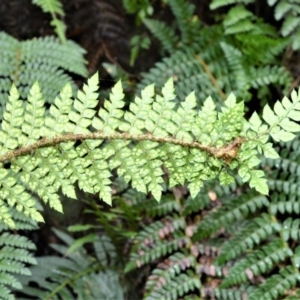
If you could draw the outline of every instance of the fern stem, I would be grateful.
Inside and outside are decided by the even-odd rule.
[[[13,77],[14,79],[13,78],[13,83],[17,83],[19,79],[19,73],[21,62],[20,60],[21,56],[21,48],[19,48],[16,53],[15,57],[16,67],[14,71]]]
[[[162,143],[168,143],[185,147],[198,149],[204,151],[217,158],[226,160],[228,162],[237,157],[238,151],[241,145],[246,139],[241,137],[237,138],[230,143],[224,146],[219,148],[202,144],[198,142],[181,140],[171,137],[161,137],[155,136],[149,133],[145,134],[136,135],[125,132],[123,133],[116,132],[112,134],[103,133],[102,131],[96,131],[96,132],[84,134],[77,134],[69,133],[48,138],[43,138],[30,145],[21,147],[15,150],[9,151],[0,156],[0,163],[8,162],[20,156],[32,154],[32,153],[40,148],[52,146],[62,143],[89,140],[115,140],[119,139],[122,140],[141,141],[145,140]]]
[[[226,95],[221,89],[218,84],[217,79],[213,76],[212,72],[211,72],[209,67],[201,57],[198,53],[197,55],[195,55],[196,60],[200,63],[206,73],[209,77],[212,83],[215,87],[219,93],[222,99],[225,101],[227,97],[226,96]]]

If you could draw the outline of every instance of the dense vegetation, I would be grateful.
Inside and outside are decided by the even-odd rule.
[[[9,21],[18,13],[18,5],[0,3],[0,100],[1,104],[0,159],[0,299],[232,299],[300,299],[300,218],[300,146],[300,99],[298,62],[300,46],[300,4],[293,0],[215,0],[209,1],[153,0],[93,1],[27,0],[28,12],[42,16],[32,23],[22,20],[21,24]]]

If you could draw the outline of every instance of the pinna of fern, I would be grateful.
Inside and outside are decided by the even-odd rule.
[[[281,32],[282,36],[286,37],[286,36],[290,37],[290,41],[292,46],[292,49],[296,51],[300,49],[300,44],[299,40],[300,36],[300,31],[299,27],[300,21],[300,5],[297,1],[289,0],[268,0],[267,3],[271,6],[275,6],[274,15],[276,20],[284,20],[281,28]]]
[[[286,45],[283,41],[275,42],[272,37],[264,39],[264,46],[259,42],[260,38],[260,34],[235,35],[234,38],[223,35],[223,29],[219,26],[215,25],[207,28],[201,28],[201,35],[197,37],[197,41],[190,47],[179,47],[171,52],[169,57],[163,58],[161,62],[156,63],[150,70],[142,75],[142,80],[138,87],[140,90],[159,78],[161,83],[158,87],[170,77],[173,77],[177,84],[177,90],[178,100],[183,101],[187,93],[194,89],[199,102],[209,96],[220,100],[225,100],[230,92],[234,93],[238,99],[248,100],[251,98],[250,89],[253,88],[259,90],[263,88],[269,90],[272,85],[277,85],[283,87],[284,93],[289,88],[292,81],[290,74],[282,67],[281,68],[276,60],[276,56],[283,50]],[[163,39],[165,44],[167,39]],[[169,43],[169,48],[173,46]]]
[[[40,6],[44,13],[50,13],[52,18],[51,24],[54,28],[55,33],[56,33],[60,40],[64,43],[66,43],[66,37],[65,33],[66,29],[66,26],[63,21],[58,18],[58,16],[63,17],[64,15],[62,4],[59,0],[32,0],[32,4],[33,3],[39,6]]]
[[[194,211],[189,208],[196,201],[195,212],[208,208],[211,204],[208,195],[210,188],[208,184],[205,189],[194,199],[182,199],[174,201],[163,196],[161,202],[147,207],[147,214],[163,217],[136,234],[131,260],[128,264],[127,270],[151,263],[152,267],[151,273],[148,277],[143,299],[160,299],[165,298],[178,299],[179,295],[189,298],[194,293],[204,295],[213,299],[242,299],[246,296],[251,299],[284,299],[280,296],[291,294],[296,290],[299,283],[300,248],[296,245],[299,238],[299,220],[291,217],[280,222],[280,213],[286,213],[293,214],[292,207],[282,199],[278,204],[279,209],[278,213],[270,213],[274,195],[278,195],[279,191],[272,194],[271,199],[253,192],[237,196],[233,193],[226,192],[220,193],[216,188],[216,197],[221,199],[220,204],[207,214],[201,222],[197,222],[197,216],[192,223]],[[197,286],[192,285],[186,286],[182,295],[181,285],[177,283],[183,279],[182,274],[187,274],[190,280],[199,279]],[[214,243],[217,247],[215,256],[209,256],[207,264],[203,264],[205,256]],[[220,284],[215,288],[210,286],[205,280],[217,280]],[[286,207],[289,211],[282,211],[279,207]],[[182,208],[181,200],[188,209]],[[266,282],[259,281],[266,276]],[[171,202],[177,203],[172,207]]]
[[[14,300],[14,290],[19,290],[23,288],[22,282],[18,276],[30,277],[31,275],[30,267],[37,264],[37,261],[33,254],[36,249],[36,247],[32,241],[26,237],[18,233],[9,231],[9,226],[2,221],[0,224],[0,244],[1,248],[0,253],[1,260],[0,261],[0,270],[1,274],[0,279],[0,285],[1,299]],[[10,213],[18,230],[33,230],[37,229],[37,223],[26,217],[15,209],[11,207]],[[2,205],[1,213],[5,212],[3,209]]]
[[[251,96],[250,89],[258,89],[258,97],[262,100],[266,94],[271,95],[270,89],[272,85],[279,86],[286,94],[292,82],[291,74],[281,66],[277,56],[288,46],[288,40],[279,37],[274,27],[265,23],[253,14],[242,5],[233,6],[224,19],[223,26],[217,25],[203,27],[199,19],[194,14],[195,7],[187,1],[178,0],[166,1],[173,12],[180,34],[177,34],[174,27],[154,19],[145,19],[144,23],[151,32],[161,43],[162,49],[170,54],[165,57],[147,72],[142,75],[142,82],[137,86],[141,89],[159,78],[162,85],[171,75],[177,83],[177,93],[178,99],[183,101],[186,94],[193,89],[200,101],[211,95],[215,99],[225,100],[230,92],[234,93],[238,99],[249,100]],[[236,1],[213,1],[211,9],[215,8],[215,4],[222,6]]]
[[[203,288],[201,275],[205,268],[203,264],[197,260],[199,252],[203,252],[198,242],[194,243],[191,241],[192,231],[192,226],[187,222],[190,216],[184,217],[191,210],[185,208],[185,204],[195,202],[203,207],[208,206],[203,199],[207,200],[207,194],[203,191],[194,199],[175,199],[170,195],[163,195],[160,203],[153,203],[153,199],[148,201],[148,205],[144,208],[147,216],[161,217],[159,220],[155,221],[138,232],[134,238],[134,245],[131,250],[132,256],[125,269],[125,273],[142,266],[151,264],[152,269],[147,277],[143,299],[175,299],[194,296],[198,295]]]
[[[299,28],[300,20],[300,6],[298,2],[293,0],[268,0],[267,2],[270,7],[274,6],[274,16],[276,20],[283,20],[282,26],[280,32],[283,37],[289,36],[289,42],[291,43],[293,50],[298,50],[300,47],[299,38],[300,32]],[[255,0],[213,0],[210,5],[210,9],[215,9],[226,6],[233,5],[227,14],[224,23],[227,33],[231,33],[236,31],[244,31],[244,32],[252,30],[255,26],[253,19],[255,19],[254,15],[250,11],[246,9],[244,5],[250,4],[255,2]]]
[[[1,198],[5,206],[15,207],[37,221],[43,221],[40,213],[36,210],[32,192],[58,211],[62,210],[58,192],[60,188],[65,195],[75,198],[74,182],[78,181],[79,187],[86,192],[99,193],[104,202],[111,203],[110,179],[112,170],[117,169],[118,174],[140,192],[151,192],[158,201],[162,192],[162,164],[169,170],[171,186],[187,183],[192,196],[195,197],[206,180],[218,178],[222,184],[232,183],[235,179],[229,174],[236,168],[240,177],[263,194],[268,194],[268,188],[263,171],[255,168],[260,163],[259,154],[275,159],[279,156],[268,141],[270,134],[276,141],[287,141],[293,139],[300,126],[293,121],[299,119],[300,93],[292,92],[292,102],[285,97],[282,103],[277,101],[273,110],[266,104],[263,113],[264,123],[255,112],[247,122],[243,116],[243,102],[237,103],[234,95],[230,95],[221,110],[217,112],[215,104],[209,96],[200,111],[195,110],[196,100],[194,93],[189,94],[176,110],[173,81],[169,80],[164,86],[161,95],[155,95],[153,85],[146,87],[130,106],[128,111],[121,110],[125,104],[123,91],[120,81],[112,90],[110,100],[106,100],[103,108],[96,114],[98,78],[95,74],[78,94],[73,104],[71,87],[67,84],[48,111],[45,109],[43,97],[37,83],[33,86],[28,97],[28,101],[24,107],[16,88],[12,87],[2,123],[0,156]],[[14,227],[13,220],[6,213],[1,215],[2,220]]]
[[[233,294],[237,286],[240,291],[246,283],[252,288],[248,291],[244,288],[244,293],[251,299],[290,299],[290,297],[281,298],[285,295],[296,293],[299,285],[299,267],[300,263],[298,242],[299,238],[299,219],[294,216],[299,210],[299,187],[297,183],[299,179],[298,169],[299,165],[298,159],[299,155],[299,135],[295,140],[285,144],[281,143],[280,157],[275,160],[263,160],[262,167],[269,170],[267,176],[271,196],[267,198],[260,195],[251,194],[227,198],[223,196],[221,205],[207,214],[203,220],[198,224],[193,240],[196,241],[200,239],[218,237],[218,241],[226,231],[226,239],[220,244],[218,257],[214,261],[214,265],[226,269],[226,277],[222,279],[221,283],[214,292],[217,299],[231,299],[229,293]],[[266,276],[266,281],[261,283],[259,279]]]
[[[271,205],[267,198],[252,192],[247,195],[243,194],[239,196],[225,191],[221,193],[216,190],[220,202],[199,224],[199,215],[195,217],[190,209],[186,210],[184,206],[190,207],[189,203],[197,202],[199,211],[212,205],[207,192],[212,188],[208,186],[194,199],[173,199],[163,196],[161,202],[147,207],[147,214],[162,217],[145,228],[135,236],[131,259],[127,266],[126,272],[150,263],[152,272],[148,275],[143,299],[177,299],[181,296],[185,299],[202,299],[199,295],[205,295],[209,299],[242,299],[246,297],[252,299],[284,299],[280,296],[289,294],[297,287],[300,278],[298,268],[300,263],[299,248],[297,244],[299,228],[299,219],[292,222],[290,217],[282,222],[273,215],[264,211]],[[187,282],[185,287],[178,283],[184,280]],[[265,283],[259,281],[266,275],[267,279]],[[172,202],[176,202],[177,206],[167,205]],[[211,284],[215,279],[217,286]],[[288,243],[289,239],[297,243]],[[205,233],[201,237],[199,231]]]
[[[25,100],[31,87],[38,77],[39,82],[45,101],[49,103],[53,102],[55,97],[57,96],[64,85],[70,82],[75,92],[77,88],[68,73],[68,72],[86,77],[87,73],[83,56],[86,51],[70,40],[63,44],[52,36],[24,41],[19,41],[4,32],[0,32],[1,56],[0,81],[0,114],[2,118],[3,109],[7,101],[7,97],[12,84],[17,87],[21,98]]]

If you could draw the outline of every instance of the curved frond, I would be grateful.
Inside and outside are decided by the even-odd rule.
[[[262,193],[267,195],[268,187],[263,171],[254,169],[260,162],[258,155],[262,150],[266,157],[277,158],[278,156],[271,143],[267,143],[269,134],[278,141],[289,141],[300,128],[293,120],[298,118],[300,96],[296,92],[292,92],[292,102],[285,97],[282,104],[278,100],[275,104],[274,111],[266,104],[263,113],[263,119],[266,124],[254,113],[247,124],[243,116],[244,106],[243,102],[238,103],[232,93],[219,112],[210,97],[206,99],[201,110],[196,113],[196,98],[194,93],[190,93],[176,109],[174,84],[172,80],[167,81],[162,90],[162,95],[155,94],[153,85],[146,87],[130,106],[128,111],[124,112],[124,94],[120,81],[116,84],[103,108],[96,113],[95,108],[98,102],[98,76],[94,75],[84,86],[71,106],[71,88],[67,84],[48,111],[44,106],[44,100],[38,84],[32,85],[26,105],[22,106],[16,88],[12,87],[0,134],[0,161],[4,163],[10,162],[10,168],[1,167],[1,189],[0,199],[10,207],[15,207],[37,221],[42,221],[42,217],[35,207],[35,201],[27,191],[35,192],[44,202],[59,211],[63,210],[58,195],[59,188],[67,196],[75,198],[74,182],[78,181],[79,187],[86,192],[99,193],[106,203],[111,203],[110,177],[114,169],[139,191],[144,193],[149,192],[159,201],[163,188],[163,165],[167,168],[172,186],[188,183],[192,198],[196,197],[205,181],[218,178],[221,184],[227,185],[236,182],[230,171],[237,169],[241,178]],[[263,196],[249,197],[250,201],[246,201],[236,210],[231,207],[231,212],[226,218],[223,214],[220,224],[225,220],[230,222],[267,203]],[[269,180],[269,186],[273,189],[274,184],[281,189],[281,182]],[[294,191],[296,187],[290,180],[288,191]],[[3,220],[9,217],[9,213],[2,213]],[[240,205],[237,199],[232,205]],[[215,223],[213,231],[219,226]],[[13,226],[12,220],[6,220]]]

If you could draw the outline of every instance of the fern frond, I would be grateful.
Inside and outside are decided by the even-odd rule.
[[[197,37],[200,26],[199,20],[192,17],[194,13],[195,9],[194,5],[193,5],[186,1],[182,0],[168,0],[168,4],[169,4],[172,11],[176,18],[176,22],[178,25],[179,29],[181,33],[181,37],[182,43],[186,45],[188,44],[192,44],[195,40]]]
[[[256,26],[252,20],[253,19],[255,19],[255,16],[248,10],[242,5],[237,5],[230,9],[223,22],[225,30],[225,34],[232,34],[244,33],[249,32],[254,30]]]
[[[286,266],[284,269],[280,270],[279,274],[274,275],[268,278],[265,283],[262,284],[249,295],[249,300],[264,299],[279,299],[277,298],[285,293],[285,292],[290,290],[298,284],[300,279],[299,270],[291,266]]]
[[[90,300],[98,298],[103,299],[123,299],[123,290],[120,284],[118,274],[113,270],[102,271],[103,267],[92,257],[86,254],[85,250],[82,248],[64,257],[50,256],[41,257],[37,259],[37,266],[30,269],[32,275],[29,279],[21,275],[20,279],[24,287],[22,293],[26,295],[35,297],[37,299],[45,299],[49,298],[58,299],[72,299],[74,294],[80,299],[88,299]],[[65,233],[55,230],[55,232],[67,245],[53,245],[53,248],[65,256],[68,248],[71,247],[74,240]],[[36,283],[38,287],[32,287],[29,283],[32,282]]]
[[[221,207],[215,211],[213,211],[208,215],[204,219],[198,226],[197,230],[195,234],[194,239],[201,239],[209,236],[213,233],[217,231],[224,226],[228,226],[247,217],[250,213],[253,213],[257,210],[263,206],[267,206],[269,202],[267,198],[263,196],[251,193],[249,194],[227,200],[224,204],[224,207]]]
[[[269,209],[272,214],[283,213],[281,214],[288,213],[292,213],[294,212],[298,214],[300,213],[300,204],[298,196],[282,193],[273,193],[271,197],[271,202],[269,208]]]
[[[249,293],[250,295],[252,287],[250,286],[244,285],[239,286],[241,287],[228,289],[222,288],[218,288],[218,287],[212,290],[214,291],[209,294],[213,294],[216,298],[218,300],[237,300],[245,298]]]
[[[290,177],[282,179],[270,179],[268,183],[270,190],[277,191],[282,193],[288,195],[298,194],[299,188],[299,183],[295,177],[291,176]]]
[[[300,221],[299,219],[287,218],[283,223],[283,228],[281,231],[281,236],[284,241],[286,241],[290,239],[292,239],[296,241],[299,240],[299,231]]]
[[[287,93],[287,90],[290,85],[292,81],[291,75],[287,72],[285,68],[278,66],[274,66],[266,65],[262,67],[258,67],[252,66],[249,68],[245,68],[244,66],[246,62],[242,53],[237,49],[226,43],[221,43],[221,46],[227,61],[230,72],[234,77],[239,78],[232,86],[236,92],[237,96],[242,98],[246,100],[252,96],[248,91],[250,87],[257,89],[274,84],[278,84],[285,87],[284,92]],[[271,52],[265,51],[266,54]]]
[[[286,72],[285,68],[277,66],[271,66],[267,65],[269,66],[255,68],[253,67],[249,69],[251,79],[250,81],[250,85],[254,88],[264,87],[264,86],[277,83],[282,86],[285,87],[283,92],[287,93],[287,89],[290,85],[292,81],[292,79],[291,75],[287,72]]]
[[[242,5],[239,5],[235,6],[230,10],[229,11],[224,19],[224,24],[225,28],[227,28],[237,23],[242,20],[246,19],[253,16],[253,14]]]
[[[0,271],[1,269],[0,283],[1,299],[15,299],[12,292],[12,289],[22,289],[22,285],[18,277],[19,274],[25,275],[26,277],[30,277],[31,273],[29,269],[29,265],[36,265],[36,260],[29,251],[37,249],[34,244],[27,238],[17,234],[13,234],[6,232],[1,232],[0,239],[0,244],[1,248],[0,253]]]
[[[245,33],[234,35],[238,42],[237,48],[243,52],[247,59],[248,64],[261,66],[261,63],[266,64],[274,65],[274,61],[276,63],[280,54],[285,50],[288,45],[288,39],[279,37],[276,32],[273,31],[273,28],[265,28],[264,24],[257,23],[255,28],[255,32]],[[265,51],[261,51],[262,48]],[[284,72],[287,74],[289,72]]]
[[[223,42],[222,41],[221,46],[222,50],[226,58],[230,72],[232,75],[239,79],[234,82],[234,91],[240,91],[239,93],[243,91],[246,91],[250,88],[246,85],[249,85],[249,76],[247,73],[247,71],[243,65],[244,62],[242,53],[237,49],[230,45]],[[246,100],[250,98],[252,96],[248,93],[240,96],[244,99]]]
[[[282,229],[281,225],[268,214],[264,214],[259,217],[249,221],[244,227],[235,234],[235,236],[225,241],[221,247],[221,252],[215,261],[215,264],[222,265],[231,260],[252,249],[257,245],[259,245],[266,240],[275,233],[280,231]]]
[[[157,265],[157,267],[153,270],[151,275],[146,283],[146,293],[147,297],[151,297],[151,295],[157,293],[157,290],[160,289],[166,285],[172,284],[172,282],[180,273],[185,271],[191,267],[195,267],[196,264],[195,257],[191,255],[187,256],[180,252],[178,252],[168,257],[168,259],[161,263]],[[162,281],[164,283],[162,286]]]
[[[168,51],[166,52],[172,53],[174,50],[178,41],[178,37],[175,35],[175,31],[170,27],[167,26],[167,25],[160,21],[152,19],[144,19],[143,22],[153,35],[155,37],[160,41],[163,50]]]
[[[160,77],[162,83],[172,76],[176,83],[178,100],[183,100],[188,91],[193,89],[199,99],[203,99],[209,96],[220,99],[225,99],[231,92],[235,93],[237,97],[245,100],[249,100],[251,96],[249,92],[252,87],[259,88],[263,83],[266,88],[264,80],[275,85],[283,86],[286,91],[291,85],[292,79],[289,73],[283,68],[278,67],[274,65],[275,56],[285,49],[282,42],[273,42],[273,38],[269,37],[264,43],[264,50],[261,55],[262,44],[258,44],[256,40],[262,33],[241,34],[237,36],[238,41],[235,46],[230,37],[224,36],[219,26],[214,26],[201,30],[201,35],[192,48],[173,51],[170,57],[165,58],[146,73],[144,74],[141,82],[138,86],[139,90],[143,88]],[[261,66],[261,59],[272,63],[273,67],[266,65]],[[249,56],[245,56],[245,51],[250,51],[251,47],[253,51],[249,52]],[[210,47],[206,47],[209,43]],[[257,81],[255,76],[258,76]]]
[[[264,168],[268,165],[273,171],[268,175],[269,179],[269,186],[271,190],[275,191],[270,198],[270,205],[269,210],[272,214],[276,214],[280,213],[284,214],[288,213],[290,214],[294,212],[296,213],[300,212],[300,208],[298,203],[299,187],[299,178],[300,174],[299,159],[299,136],[297,136],[293,142],[286,143],[284,146],[282,145],[280,153],[280,157],[273,161],[269,159],[262,161],[262,167]]]
[[[287,258],[292,257],[293,251],[280,239],[276,239],[260,249],[253,252],[249,254],[243,259],[238,262],[231,268],[229,273],[227,277],[222,282],[221,286],[226,288],[227,287],[247,282],[249,277],[250,278],[267,272],[274,268],[275,265],[283,261]]]
[[[62,3],[59,1],[61,0],[32,0],[33,3],[41,7],[44,12],[53,14],[54,13],[59,15],[64,16],[64,12],[63,10]]]
[[[192,291],[197,290],[201,287],[201,283],[195,274],[194,275],[191,271],[187,271],[187,275],[183,273],[176,277],[168,284],[164,285],[152,292],[146,294],[144,299],[150,300],[151,299],[171,299],[173,300],[178,299],[185,294],[189,292],[194,292]]]
[[[221,32],[221,28],[217,26],[202,30],[201,38],[190,48],[180,49],[172,52],[171,56],[158,63],[144,75],[141,82],[137,87],[141,89],[153,82],[159,77],[164,83],[168,78],[173,77],[176,84],[178,100],[182,100],[191,90],[195,90],[197,98],[204,99],[209,96],[218,99],[225,99],[226,97],[224,90],[228,93],[232,91],[228,77],[226,62],[223,58],[222,51],[220,47],[220,43],[224,38]],[[161,87],[158,82],[157,88]],[[211,47],[206,47],[208,43]]]
[[[283,18],[283,23],[281,29],[281,33],[284,37],[287,36],[291,36],[291,42],[293,50],[299,50],[300,46],[299,38],[300,32],[299,28],[300,22],[300,4],[292,0],[268,0],[268,4],[272,7],[276,3],[274,15],[276,20],[282,20]]]
[[[0,222],[0,228],[1,232],[4,232],[10,230],[13,226],[14,228],[14,225],[17,230],[36,230],[38,227],[37,222],[33,220],[26,216],[23,212],[19,211],[15,208],[9,208],[3,205],[2,207],[1,214],[7,215],[8,212],[9,216],[4,222]],[[20,241],[16,242],[21,246],[18,246],[22,248],[22,245]],[[36,204],[38,204],[37,199],[35,199]],[[15,234],[14,236],[10,237],[10,239],[13,237],[17,237],[16,236]],[[36,209],[41,210],[39,206]]]
[[[63,21],[59,20],[56,15],[63,17],[64,15],[62,4],[59,0],[32,0],[32,3],[37,5],[41,7],[42,11],[46,13],[50,13],[53,19],[50,24],[54,27],[54,29],[61,41],[65,43],[66,41],[65,30],[66,32],[66,26]]]
[[[50,37],[41,38],[20,42],[5,33],[0,32],[0,41],[2,49],[2,58],[0,66],[0,101],[3,108],[7,100],[7,94],[13,82],[18,89],[22,99],[26,98],[31,87],[35,82],[38,79],[46,101],[51,103],[67,82],[72,82],[71,77],[65,72],[69,72],[83,76],[87,76],[87,71],[84,62],[83,56],[85,51],[73,42],[69,41],[64,44],[59,43],[57,39]],[[75,86],[73,82],[73,88],[75,91]]]
[[[210,202],[210,199],[208,195],[205,190],[199,192],[195,198],[190,197],[184,202],[184,206],[183,215],[187,216],[191,214],[191,213],[195,213],[200,211],[205,208],[209,206]]]
[[[126,269],[128,271],[132,269],[145,264],[158,258],[171,253],[179,249],[189,241],[187,239],[182,232],[185,228],[185,224],[184,220],[179,217],[174,216],[171,218],[169,218],[162,221],[158,221],[151,224],[144,230],[139,232],[135,238],[138,248],[132,255],[131,260]],[[172,237],[174,238],[168,241],[166,238],[168,236]]]
[[[162,95],[155,95],[153,85],[148,86],[131,104],[128,111],[124,113],[124,95],[121,83],[117,83],[102,109],[96,115],[98,76],[93,76],[78,94],[71,108],[71,88],[67,85],[47,112],[44,107],[44,101],[37,83],[32,87],[26,105],[22,106],[14,86],[8,101],[8,110],[5,114],[0,135],[0,162],[5,163],[10,162],[10,168],[2,167],[0,174],[2,179],[0,199],[11,207],[15,207],[37,221],[43,221],[35,206],[35,202],[28,190],[34,192],[45,202],[60,212],[62,209],[58,194],[60,187],[64,194],[75,198],[74,182],[78,181],[79,187],[87,192],[98,193],[107,203],[111,203],[110,177],[114,169],[138,190],[144,193],[150,191],[156,199],[160,199],[163,188],[162,165],[168,167],[171,185],[188,183],[191,196],[195,197],[205,181],[216,178],[223,184],[229,184],[235,181],[229,170],[238,169],[239,174],[244,182],[249,181],[250,186],[265,194],[269,191],[263,171],[254,169],[260,162],[258,154],[263,152],[266,157],[277,158],[278,156],[271,143],[267,143],[269,135],[278,141],[289,141],[300,128],[293,120],[298,118],[300,96],[296,92],[292,92],[292,102],[286,98],[275,103],[274,112],[267,104],[263,112],[263,118],[267,125],[254,113],[247,123],[243,116],[244,102],[236,103],[236,98],[231,94],[219,112],[211,98],[207,98],[201,111],[195,112],[196,100],[194,93],[189,94],[176,110],[174,87],[171,79],[162,87]],[[258,198],[254,206],[261,206],[265,198]],[[9,212],[1,214],[2,219],[9,218]],[[253,203],[248,207],[254,211]],[[12,226],[12,220],[5,221]],[[75,141],[81,141],[77,146]]]
[[[179,212],[180,208],[180,204],[178,202],[174,201],[174,197],[166,195],[167,196],[163,196],[160,202],[160,205],[155,205],[157,204],[150,200],[147,201],[143,201],[140,205],[146,210],[148,215],[153,217],[157,216],[162,217],[167,216],[174,213]]]

